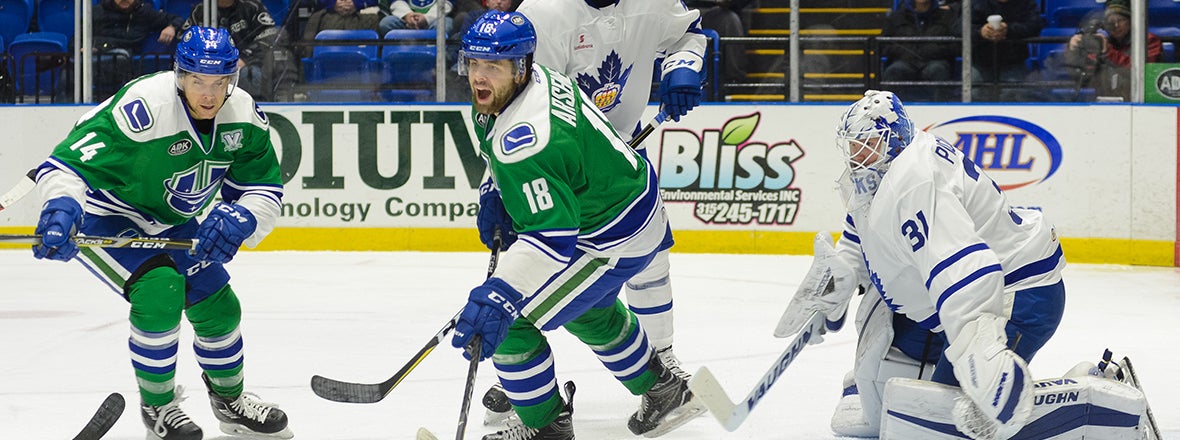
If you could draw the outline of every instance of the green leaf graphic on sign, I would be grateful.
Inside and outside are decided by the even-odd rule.
[[[732,145],[740,145],[751,137],[759,122],[760,117],[760,113],[756,112],[748,116],[735,118],[726,122],[721,132],[721,139],[723,144]]]

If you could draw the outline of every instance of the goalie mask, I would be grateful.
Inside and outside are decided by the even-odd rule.
[[[874,195],[890,163],[913,139],[913,124],[899,99],[892,92],[868,90],[864,97],[852,104],[844,114],[837,129],[836,144],[846,160],[846,170],[840,181],[841,189],[846,207],[851,211],[865,207]]]

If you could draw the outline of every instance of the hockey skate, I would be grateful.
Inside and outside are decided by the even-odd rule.
[[[485,394],[481,400],[485,408],[484,426],[489,426],[507,423],[511,420],[516,418],[516,414],[509,399],[500,383],[496,382]],[[572,400],[576,387],[572,381],[566,381],[564,387],[569,404],[567,406],[572,413]]]
[[[506,429],[482,437],[483,440],[575,440],[572,424],[572,390],[569,403],[563,403],[564,409],[555,420],[548,425],[539,429],[531,428],[521,423],[519,419],[513,418]],[[572,387],[572,382],[567,382],[567,387]],[[567,388],[568,392],[573,388]]]
[[[1096,367],[1097,373],[1096,375],[1119,380],[1137,389],[1143,394],[1143,390],[1141,384],[1128,357],[1124,357],[1120,363],[1113,360],[1113,354],[1109,349],[1105,349],[1102,360]],[[1147,440],[1162,440],[1162,435],[1149,405],[1145,411],[1147,420],[1146,422]]]
[[[236,398],[229,398],[218,395],[213,391],[208,376],[201,374],[209,394],[211,406],[216,417],[220,422],[220,429],[223,433],[234,435],[254,436],[264,438],[272,438],[289,439],[293,437],[293,433],[289,429],[287,416],[282,410],[278,409],[277,404],[260,401],[253,393],[243,393]]]
[[[686,381],[690,381],[692,376],[680,367],[680,362],[672,350],[673,347],[669,346],[656,351],[656,355],[665,367],[678,377]]]
[[[515,413],[507,396],[503,388],[498,381],[485,393],[481,401],[485,408],[485,416],[483,422],[485,426],[497,425],[507,422]]]
[[[166,440],[202,440],[203,432],[183,411],[178,404],[187,398],[183,395],[184,390],[183,386],[176,386],[173,401],[161,406],[152,406],[141,403],[141,417],[146,427],[149,431],[147,439]]]
[[[661,436],[685,424],[692,419],[704,413],[705,408],[689,389],[688,382],[674,374],[671,369],[666,368],[658,356],[653,356],[648,367],[652,372],[657,374],[657,382],[641,398],[640,409],[629,419],[628,428],[632,433],[650,438]]]

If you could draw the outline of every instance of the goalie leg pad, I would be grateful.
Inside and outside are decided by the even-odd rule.
[[[1146,399],[1140,391],[1124,383],[1095,376],[1082,376],[1037,380],[1034,387],[1034,405],[1028,422],[1012,439],[1080,440],[1115,440],[1144,438]],[[888,382],[885,393],[885,402],[880,435],[880,439],[962,439],[965,435],[956,429],[950,414],[957,400],[963,396],[959,388],[931,382],[898,378]]]

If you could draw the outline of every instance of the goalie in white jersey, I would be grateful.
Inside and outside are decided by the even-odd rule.
[[[1066,291],[1060,275],[1065,263],[1054,229],[1038,211],[1010,207],[999,187],[956,147],[929,133],[915,130],[900,101],[890,92],[869,91],[844,113],[835,138],[849,165],[839,182],[848,211],[843,237],[835,250],[827,240],[817,244],[816,260],[830,268],[835,280],[834,293],[811,304],[834,319],[842,315],[855,285],[870,286],[881,295],[866,295],[857,321],[871,319],[883,329],[863,330],[858,349],[855,383],[861,394],[865,429],[862,435],[877,435],[885,380],[892,376],[905,376],[911,372],[939,383],[960,387],[967,399],[959,399],[953,411],[955,427],[973,438],[1009,438],[1023,427],[1032,410],[1034,387],[1026,362],[1048,341],[1061,321]],[[789,334],[797,327],[790,306],[776,334]],[[931,376],[929,368],[919,364],[926,360],[937,363]],[[791,306],[799,309],[799,294]],[[897,315],[886,313],[881,303]]]

